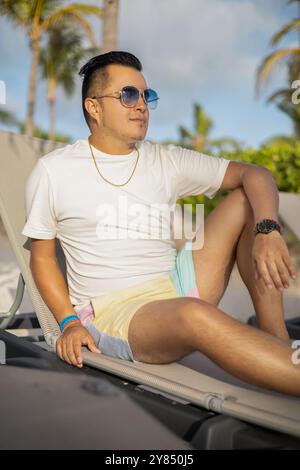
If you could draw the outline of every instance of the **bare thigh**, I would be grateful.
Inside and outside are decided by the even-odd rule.
[[[196,281],[199,293],[201,299],[213,305],[218,305],[226,289],[236,258],[236,250],[239,238],[246,222],[253,214],[249,201],[243,189],[239,188],[230,192],[230,193],[206,218],[204,224],[204,244],[202,248],[192,252]]]
[[[128,340],[135,360],[150,363],[165,363],[172,362],[196,350],[191,345],[190,335],[187,326],[186,318],[190,311],[191,299],[186,297],[168,299],[152,301],[139,308],[131,320],[128,332]],[[193,304],[204,303],[198,299],[192,299]]]

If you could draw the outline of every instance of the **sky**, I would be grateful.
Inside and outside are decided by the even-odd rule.
[[[287,5],[287,0],[120,0],[118,49],[130,52],[137,56],[143,64],[143,73],[149,87],[156,89],[160,98],[157,110],[150,110],[150,120],[146,139],[158,142],[179,139],[179,125],[193,131],[193,103],[201,104],[214,123],[210,138],[233,137],[247,146],[257,147],[271,136],[280,134],[289,135],[292,131],[291,121],[273,105],[266,103],[268,96],[279,88],[286,85],[286,70],[284,66],[278,67],[275,74],[262,89],[258,98],[255,93],[256,70],[264,57],[275,49],[270,46],[270,37],[285,24],[296,16],[296,5]],[[19,119],[25,120],[27,93],[31,56],[27,37],[23,31],[0,17],[0,78],[6,85],[6,109],[13,112]],[[81,105],[81,78],[77,77],[75,94],[69,99],[59,88],[57,106],[57,132],[71,137],[72,141],[88,137],[89,133],[82,114]],[[39,76],[35,122],[41,129],[48,130],[48,109],[46,97],[46,84]],[[297,39],[295,34],[290,34],[278,47],[294,45]],[[95,18],[92,22],[95,36],[101,39],[101,22]],[[81,0],[81,3],[90,3],[102,6],[102,0]],[[0,124],[0,128],[8,128]]]

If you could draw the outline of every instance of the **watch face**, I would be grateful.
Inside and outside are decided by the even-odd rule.
[[[265,220],[258,224],[257,227],[258,231],[262,233],[268,233],[275,229],[276,227],[276,226],[273,221],[269,220]]]

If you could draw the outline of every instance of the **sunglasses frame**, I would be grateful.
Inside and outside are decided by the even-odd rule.
[[[113,94],[104,95],[100,96],[93,96],[92,99],[100,99],[106,97],[112,97],[120,100],[123,106],[127,108],[131,108],[135,106],[138,102],[141,95],[144,101],[148,107],[149,103],[157,103],[157,102],[159,98],[158,95],[155,100],[150,100],[152,101],[147,102],[145,98],[145,91],[149,90],[153,90],[150,88],[148,88],[145,90],[138,89],[137,87],[129,85],[127,85],[120,90],[113,92]],[[127,88],[133,88],[136,90],[138,90],[139,94],[137,101],[131,106],[125,104],[123,100],[123,90]],[[119,96],[114,96],[117,92]],[[155,108],[151,108],[149,109],[154,109],[156,108],[157,104],[156,104]],[[154,89],[153,91],[157,94]]]

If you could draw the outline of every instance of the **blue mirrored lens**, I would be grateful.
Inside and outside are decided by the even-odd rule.
[[[124,87],[122,91],[123,102],[127,105],[134,105],[139,99],[139,91],[137,88],[133,87]]]
[[[139,91],[136,87],[128,86],[129,87],[124,87],[122,90],[122,97],[123,103],[127,106],[131,107],[136,105],[138,101],[140,96],[140,92]],[[147,104],[151,109],[155,109],[157,107],[157,103],[159,98],[155,90],[149,89],[144,90],[144,94],[145,100]]]
[[[157,95],[156,91],[155,91],[151,89],[148,89],[144,91],[146,102],[148,103],[152,101],[154,101],[158,99],[158,95]]]
[[[157,92],[152,89],[148,89],[144,91],[145,99],[147,103],[151,109],[155,109],[157,107],[158,101],[159,98]]]

